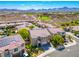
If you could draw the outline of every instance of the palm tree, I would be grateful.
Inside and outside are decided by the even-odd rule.
[[[72,37],[69,35],[68,37],[70,42],[74,42],[72,40]]]

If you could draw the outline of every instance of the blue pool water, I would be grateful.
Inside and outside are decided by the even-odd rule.
[[[47,50],[52,46],[49,44],[45,44],[41,46],[42,49]]]

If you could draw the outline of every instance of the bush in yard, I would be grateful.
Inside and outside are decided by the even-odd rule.
[[[54,46],[57,47],[58,45],[62,45],[64,43],[64,39],[61,35],[57,34],[51,37],[53,38],[51,40]]]

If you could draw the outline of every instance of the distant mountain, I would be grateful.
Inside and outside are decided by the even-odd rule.
[[[79,8],[74,8],[62,7],[64,8],[59,8],[47,9],[40,9],[36,10],[34,9],[24,10],[12,9],[0,9],[0,12],[79,12]]]
[[[78,12],[79,10],[79,8],[72,8],[64,7],[62,8],[56,8],[52,9],[55,11],[64,12]]]
[[[64,8],[59,8],[47,9],[40,9],[36,10],[32,9],[26,11],[30,12],[79,12],[79,8],[74,8],[62,7]]]

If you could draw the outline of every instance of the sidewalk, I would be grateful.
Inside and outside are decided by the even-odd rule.
[[[55,52],[55,48],[51,47],[50,48],[50,49],[46,51],[42,54],[36,57],[43,57],[48,54],[53,52],[54,50]]]

